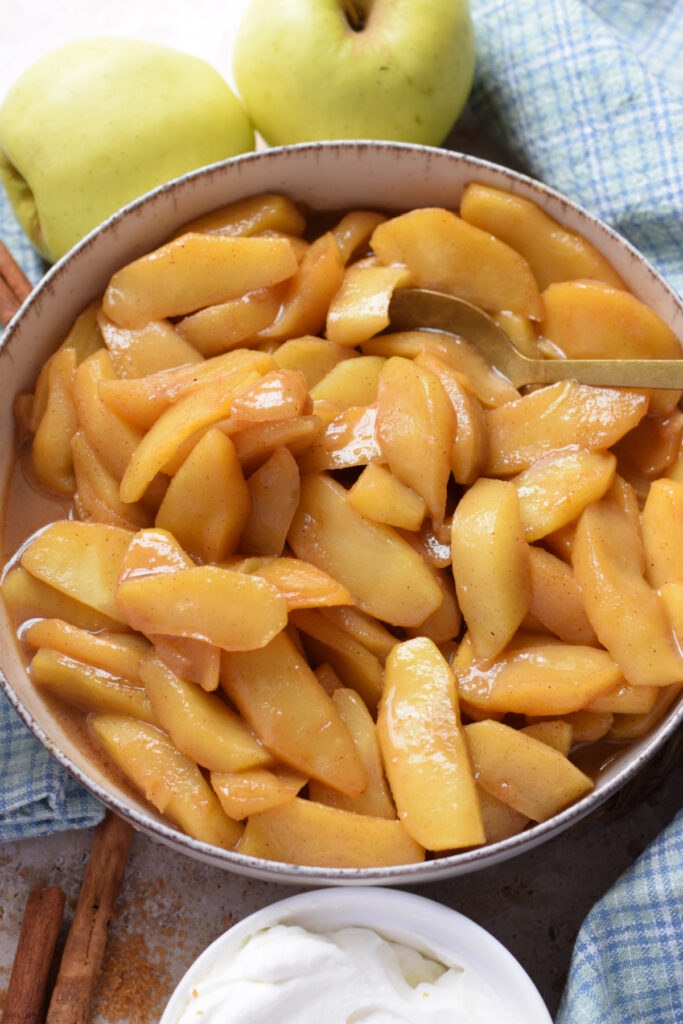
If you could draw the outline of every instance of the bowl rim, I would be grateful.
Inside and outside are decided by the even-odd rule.
[[[351,887],[343,889],[331,887],[301,893],[278,900],[241,919],[212,941],[189,966],[176,985],[168,1000],[159,1024],[174,1024],[187,998],[188,990],[210,971],[214,963],[256,932],[279,923],[299,925],[314,932],[326,932],[345,927],[366,927],[387,939],[403,943],[441,961],[449,960],[474,973],[491,989],[495,991],[494,978],[509,1001],[511,995],[517,1002],[515,1018],[525,1015],[530,1024],[552,1024],[552,1019],[544,1000],[528,972],[504,944],[485,928],[459,911],[420,894],[383,887]],[[349,923],[325,924],[326,913],[334,922],[335,916]]]
[[[415,863],[366,868],[336,868],[293,864],[248,856],[233,850],[226,850],[192,838],[153,814],[151,807],[146,814],[126,804],[73,762],[44,731],[13,689],[0,664],[0,686],[29,730],[71,775],[103,803],[140,830],[167,845],[219,867],[266,881],[314,887],[395,884],[421,884],[487,867],[535,847],[572,826],[594,812],[636,776],[673,735],[683,720],[683,700],[679,695],[678,702],[643,741],[640,753],[614,776],[563,811],[544,822],[531,825],[525,831],[498,842]],[[131,202],[99,225],[50,268],[8,324],[0,338],[0,355],[10,357],[12,340],[26,313],[56,289],[74,260],[82,259],[97,239],[140,210],[158,203],[180,186],[225,173],[226,168],[282,158],[289,153],[319,153],[333,151],[381,151],[399,155],[415,153],[464,165],[473,171],[491,170],[535,193],[548,197],[611,239],[616,246],[625,251],[671,300],[683,326],[683,301],[645,256],[608,224],[555,189],[519,171],[491,161],[452,150],[405,143],[345,140],[295,144],[242,154],[190,172],[160,186]]]

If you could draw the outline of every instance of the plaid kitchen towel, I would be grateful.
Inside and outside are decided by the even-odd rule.
[[[590,912],[583,924],[574,951],[568,980],[556,1024],[679,1024],[683,1019],[683,810],[678,816]]]

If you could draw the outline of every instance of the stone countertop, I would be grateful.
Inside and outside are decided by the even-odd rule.
[[[462,912],[492,933],[522,962],[554,1015],[559,1003],[577,931],[586,913],[674,816],[680,807],[683,761],[679,758],[663,780],[624,809],[618,804],[522,856],[479,872],[427,885],[413,890]],[[227,927],[253,912],[299,890],[244,878],[190,859],[163,846],[142,834],[134,835],[94,1002],[93,1024],[154,1024],[173,988],[195,957]],[[0,845],[0,1009],[3,1003],[26,901],[31,888],[59,885],[68,896],[62,943],[73,912],[93,836],[90,830]]]

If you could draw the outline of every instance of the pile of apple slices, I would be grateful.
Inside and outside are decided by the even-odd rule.
[[[14,402],[30,474],[72,503],[76,517],[48,523],[24,542],[4,575],[3,596],[14,613],[35,684],[84,715],[101,754],[167,819],[204,842],[260,858],[325,867],[366,867],[406,863],[507,838],[558,813],[590,791],[595,781],[581,767],[585,747],[607,742],[602,759],[651,727],[675,700],[683,683],[683,533],[683,423],[678,392],[593,388],[571,382],[517,391],[466,340],[432,331],[387,333],[389,301],[396,287],[423,286],[455,293],[488,309],[530,356],[680,356],[680,346],[669,328],[627,290],[612,267],[584,238],[564,230],[529,201],[474,183],[466,188],[459,212],[425,208],[390,217],[367,210],[306,218],[286,196],[266,195],[243,200],[187,226],[165,245],[115,272],[104,295],[85,309],[28,394]],[[16,528],[23,511],[10,494],[8,514]]]

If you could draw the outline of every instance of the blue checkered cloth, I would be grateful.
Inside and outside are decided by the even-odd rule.
[[[480,122],[529,174],[550,184],[610,223],[646,255],[675,288],[683,292],[683,2],[674,0],[471,0],[479,55],[470,106]],[[579,933],[568,984],[556,1024],[672,1024],[683,1021],[681,928],[683,819],[679,817],[592,911]],[[0,841],[92,824],[102,815],[101,805],[76,785],[32,738],[5,700],[0,699]],[[23,238],[5,200],[0,197],[0,234],[34,282],[45,269]]]
[[[683,811],[592,909],[583,924],[575,947],[568,979],[556,1024],[680,1024],[683,1020]]]

